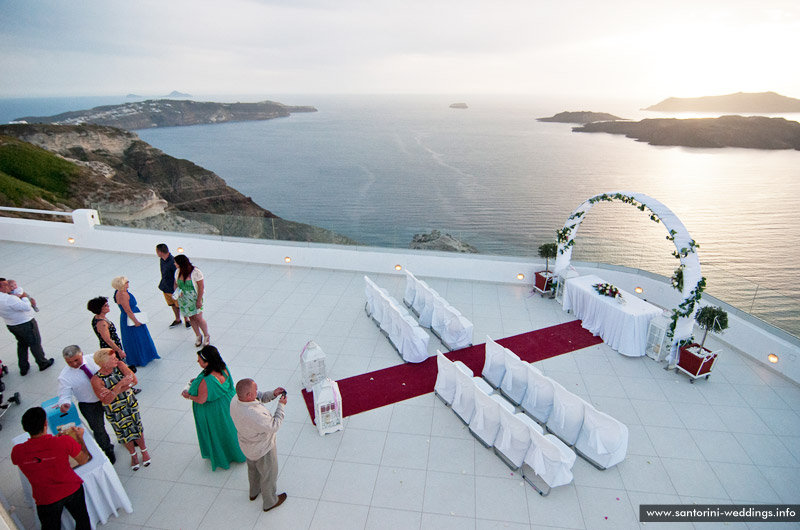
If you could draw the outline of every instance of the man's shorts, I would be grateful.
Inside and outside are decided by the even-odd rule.
[[[174,298],[171,293],[163,293],[164,298],[168,306],[173,306],[177,307],[178,303]]]

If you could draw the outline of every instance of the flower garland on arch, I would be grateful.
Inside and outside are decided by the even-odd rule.
[[[672,340],[680,317],[691,318],[697,304],[701,298],[706,286],[706,278],[702,277],[677,308],[672,310],[669,327],[667,331],[667,337]],[[618,201],[632,205],[643,212],[647,212],[650,220],[660,224],[661,219],[653,210],[644,203],[631,196],[620,193],[609,194],[605,193],[591,198],[587,202],[592,205],[601,202],[609,202]],[[584,211],[577,211],[569,217],[564,227],[556,231],[556,239],[559,245],[559,253],[562,254],[575,244],[572,231],[585,213]],[[682,262],[675,271],[670,280],[672,287],[682,292],[684,287],[684,265]],[[673,257],[679,260],[686,257],[691,253],[695,253],[700,246],[692,239],[687,246],[672,252]],[[692,342],[695,337],[691,336],[687,339],[682,340],[676,345],[680,347]],[[670,230],[667,240],[674,242],[676,231]]]

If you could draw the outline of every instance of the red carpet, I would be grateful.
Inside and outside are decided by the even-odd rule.
[[[435,356],[421,363],[408,363],[340,380],[338,383],[343,405],[343,416],[350,416],[432,392],[434,388],[438,370]],[[510,349],[526,362],[535,362],[601,343],[602,340],[581,327],[581,321],[574,321],[549,327],[498,340],[499,344]],[[464,362],[477,376],[482,372],[485,356],[485,344],[479,344],[445,354],[450,360]],[[313,422],[314,416],[312,393],[303,390],[303,395]]]

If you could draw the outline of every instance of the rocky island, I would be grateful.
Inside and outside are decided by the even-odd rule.
[[[800,150],[800,123],[780,118],[728,116],[717,118],[689,119],[647,119],[636,122],[599,122],[573,128],[573,132],[602,132],[614,134],[622,134],[651,145],[708,148],[734,147],[760,149],[791,149]]]
[[[157,99],[98,107],[89,110],[73,111],[51,116],[30,116],[16,119],[14,123],[38,123],[60,125],[73,125],[90,124],[110,126],[128,130],[151,128],[244,121],[265,120],[288,116],[293,113],[308,112],[317,112],[316,108],[309,106],[288,106],[277,102],[265,101],[254,103],[233,103],[199,102],[188,100]]]
[[[542,118],[538,118],[537,121],[544,122],[571,123],[578,123],[583,124],[604,121],[616,121],[625,119],[608,113],[585,111],[569,112],[571,111],[565,111],[550,117]]]
[[[68,211],[77,208],[93,208],[98,210],[103,224],[118,224],[150,229],[286,240],[343,244],[356,244],[353,240],[325,229],[281,219],[229,186],[216,174],[189,161],[172,157],[144,142],[134,133],[116,128],[94,125],[0,124],[0,204],[26,208]]]
[[[780,95],[774,92],[752,93],[739,92],[734,94],[715,96],[709,96],[693,98],[679,98],[671,97],[644,109],[650,111],[681,112],[709,112],[732,113],[785,113],[800,112],[800,100]]]
[[[448,233],[442,234],[441,231],[433,229],[430,234],[424,233],[414,235],[409,247],[411,249],[431,250],[464,253],[479,253],[475,247],[457,239]]]

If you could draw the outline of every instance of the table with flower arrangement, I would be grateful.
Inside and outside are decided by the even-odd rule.
[[[582,327],[601,337],[606,344],[623,355],[634,357],[645,355],[649,321],[662,313],[661,309],[625,291],[608,284],[598,276],[588,275],[566,280],[562,307],[566,311],[572,311],[575,316],[582,321]],[[618,292],[618,296],[608,296],[597,291],[608,292],[612,295]]]

